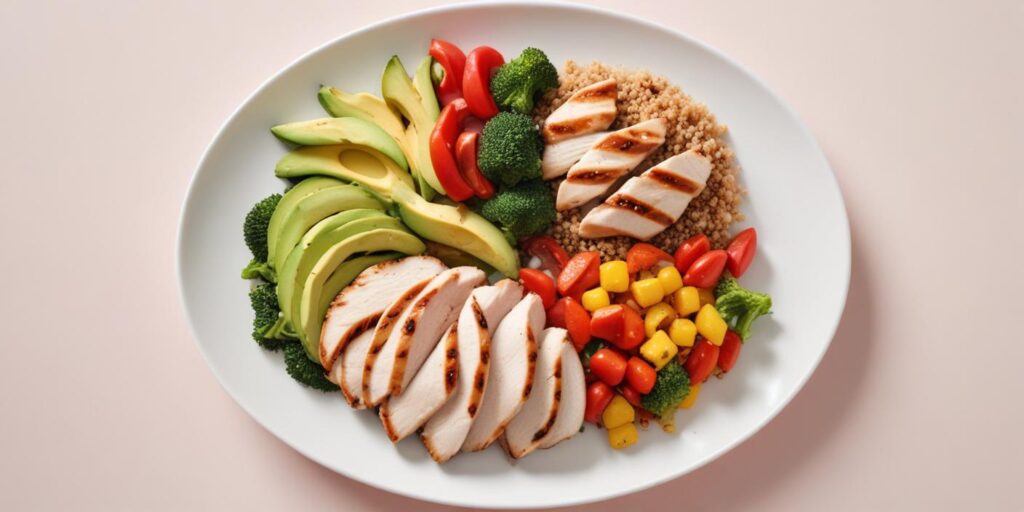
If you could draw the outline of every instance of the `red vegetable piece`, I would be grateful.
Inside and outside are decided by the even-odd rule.
[[[472,113],[477,117],[485,121],[497,115],[499,110],[490,92],[489,86],[491,78],[496,69],[505,63],[501,54],[493,48],[486,46],[480,46],[471,51],[467,57],[462,86],[462,91]]]

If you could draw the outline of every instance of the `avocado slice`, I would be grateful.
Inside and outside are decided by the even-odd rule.
[[[303,180],[285,192],[271,217],[268,227],[268,262],[272,268],[275,263],[276,243],[284,223],[298,202],[309,195],[322,189],[344,185],[344,183],[334,178],[317,176]]]
[[[496,271],[493,267],[476,257],[463,251],[447,245],[432,241],[426,241],[426,254],[434,257],[440,260],[447,266],[451,268],[462,266],[469,266],[479,268],[488,275],[494,274]]]
[[[391,188],[400,182],[412,186],[413,182],[409,174],[400,168],[394,161],[375,149],[364,146],[348,144],[325,146],[306,146],[291,151],[278,161],[275,172],[279,178],[293,178],[314,175],[328,176],[348,182],[356,182],[386,197],[390,195]]]
[[[500,230],[481,216],[471,211],[464,206],[455,206],[432,203],[419,196],[409,186],[396,186],[392,191],[392,200],[396,203],[401,220],[419,236],[454,248],[474,256],[510,278],[518,278],[518,255]]]
[[[383,99],[367,93],[350,94],[331,86],[322,86],[318,93],[318,100],[327,113],[333,117],[355,117],[375,124],[392,137],[401,147],[404,143],[405,129],[401,119],[400,114],[391,109]]]
[[[275,268],[281,269],[288,255],[308,231],[318,223],[340,212],[356,209],[368,209],[383,211],[385,207],[364,188],[340,183],[335,180],[339,186],[319,190],[305,197],[294,205],[284,221],[276,240],[275,256],[278,260],[274,261]]]
[[[390,107],[398,111],[408,122],[405,132],[408,143],[408,148],[412,154],[410,160],[415,161],[413,167],[420,194],[429,200],[434,195],[434,191],[444,194],[444,190],[435,174],[430,157],[429,146],[429,138],[437,117],[428,112],[424,105],[423,97],[417,92],[398,56],[393,56],[388,62],[383,73],[381,89],[384,100]]]
[[[399,145],[389,134],[372,122],[353,117],[342,117],[340,118],[322,118],[278,125],[271,128],[272,133],[285,141],[304,146],[350,144],[374,148],[389,157],[402,169],[408,169],[408,163]]]
[[[413,235],[403,230],[385,228],[371,230],[349,237],[334,245],[322,255],[310,271],[303,285],[297,314],[294,318],[299,322],[295,329],[309,356],[315,361],[319,360],[319,349],[320,333],[326,309],[318,310],[323,294],[334,292],[329,296],[334,297],[339,290],[325,290],[325,283],[352,254],[367,252],[388,251],[398,251],[409,255],[422,253],[425,249],[423,242]]]
[[[412,79],[413,85],[420,97],[426,113],[436,121],[439,116],[440,111],[439,102],[434,90],[434,87],[431,75],[431,69],[434,62],[433,57],[427,56],[420,63]]]

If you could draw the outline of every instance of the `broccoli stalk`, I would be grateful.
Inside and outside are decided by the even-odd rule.
[[[771,297],[767,294],[751,291],[740,286],[735,278],[730,275],[725,275],[718,284],[715,290],[716,300],[715,307],[721,316],[740,337],[744,341],[749,337],[753,321],[759,317],[770,312],[772,304]]]
[[[535,97],[547,90],[558,86],[558,71],[541,50],[532,47],[526,49],[516,58],[501,66],[490,83],[490,90],[498,106],[505,110],[528,114],[533,110]]]
[[[276,207],[282,196],[278,194],[273,194],[256,203],[246,215],[243,226],[244,241],[254,257],[242,271],[241,275],[243,279],[250,279],[261,278],[269,282],[276,282],[276,276],[267,261],[268,253],[267,233],[270,220]]]
[[[502,112],[487,122],[481,134],[478,155],[478,165],[481,171],[490,181],[503,187],[512,187],[522,181],[541,178],[541,156],[543,144],[540,134],[530,117],[521,114]]]
[[[308,387],[324,392],[337,391],[339,387],[325,378],[323,367],[310,359],[301,343],[294,341],[284,345],[284,358],[288,374],[296,381]]]
[[[555,205],[550,188],[542,180],[531,180],[501,191],[482,205],[480,212],[483,217],[497,225],[513,245],[522,238],[543,232],[550,227],[556,216]]]
[[[659,417],[671,415],[685,398],[690,390],[689,376],[678,360],[673,359],[658,371],[654,387],[648,394],[641,397],[641,404],[646,410]]]
[[[250,303],[255,314],[253,322],[252,338],[262,347],[272,351],[277,351],[289,341],[298,338],[282,317],[276,295],[276,287],[272,284],[261,284],[250,291]]]

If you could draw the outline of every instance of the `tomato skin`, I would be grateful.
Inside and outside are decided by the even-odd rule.
[[[617,346],[625,350],[632,350],[643,344],[645,337],[645,329],[642,317],[638,312],[628,305],[624,305],[623,318],[623,329],[621,338]]]
[[[520,280],[527,292],[536,293],[541,299],[545,310],[552,308],[555,304],[556,299],[555,286],[553,281],[548,275],[541,271],[529,268],[522,268],[520,271]]]
[[[490,92],[489,85],[492,74],[497,68],[504,64],[504,59],[498,51],[488,46],[480,46],[471,51],[467,57],[462,84],[462,91],[472,113],[477,117],[485,121],[497,115],[498,108]]]
[[[727,266],[728,270],[734,277],[739,278],[747,269],[751,263],[756,253],[757,237],[756,230],[752,227],[744,230],[737,234],[729,244],[726,249],[728,255]]]
[[[624,323],[624,315],[623,308],[628,307],[620,304],[616,304],[597,309],[593,313],[591,319],[591,332],[592,336],[609,341],[613,343],[621,337]]]
[[[641,393],[627,384],[627,385],[618,387],[618,392],[632,405],[636,408],[641,409],[643,408],[641,400]],[[627,379],[628,381],[628,374]]]
[[[596,424],[600,422],[602,413],[615,395],[613,389],[602,381],[598,380],[591,383],[587,388],[585,414],[584,420]]]
[[[684,285],[689,286],[694,286],[700,288],[713,288],[718,282],[724,270],[728,257],[726,251],[722,250],[712,250],[699,257],[689,268],[683,278]]]
[[[655,369],[642,359],[634,356],[628,360],[625,378],[631,388],[642,394],[647,394],[653,389],[656,378],[656,373]]]
[[[701,338],[695,345],[688,356],[684,366],[689,375],[691,384],[699,384],[704,382],[711,374],[717,363],[719,355],[719,348],[706,339]]]
[[[717,361],[717,366],[724,372],[729,372],[736,364],[742,348],[742,341],[738,334],[730,330],[726,334],[719,350],[719,355]]]
[[[553,237],[546,235],[540,235],[531,237],[522,242],[525,251],[532,256],[538,257],[542,262],[542,267],[552,272],[552,275],[558,276],[569,261],[569,257],[567,253]]]
[[[437,93],[443,107],[455,100],[462,97],[462,83],[466,59],[465,54],[455,45],[447,41],[435,38],[431,40],[429,54],[445,69],[445,75],[437,86]]]
[[[590,371],[602,381],[610,386],[616,386],[622,382],[626,374],[627,366],[627,362],[626,358],[617,352],[609,348],[602,348],[592,355],[590,361]]]
[[[439,181],[447,196],[456,201],[463,201],[473,196],[474,192],[462,177],[453,152],[462,122],[470,114],[465,100],[457,99],[443,108],[429,138],[429,149],[432,163]]]
[[[481,199],[490,199],[495,193],[495,187],[481,172],[477,163],[477,153],[479,133],[466,131],[459,135],[455,145],[455,153],[461,175],[477,197]]]
[[[672,262],[673,258],[670,254],[650,244],[641,242],[633,245],[627,252],[627,266],[629,274],[635,274],[640,271],[648,269],[652,267],[660,261],[665,261]]]
[[[567,297],[562,299],[566,301],[565,316],[566,328],[569,334],[575,349],[578,353],[588,344],[591,339],[590,315],[583,307],[580,303],[571,298]]]
[[[709,251],[711,246],[708,238],[703,234],[699,234],[690,238],[681,244],[675,253],[674,258],[676,268],[681,274],[685,274],[693,263],[701,256]]]
[[[578,296],[587,290],[596,286],[600,281],[599,267],[600,263],[600,256],[598,252],[589,251],[579,253],[569,259],[562,271],[558,276],[557,282],[559,293],[564,296]]]

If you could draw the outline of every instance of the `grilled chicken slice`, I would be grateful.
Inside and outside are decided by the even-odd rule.
[[[341,355],[336,359],[331,371],[328,375],[328,380],[338,384],[347,403],[355,409],[365,409],[361,399],[361,392],[363,369],[368,351],[373,339],[374,329],[368,329],[358,335],[349,342],[342,351]]]
[[[559,187],[556,202],[556,209],[562,211],[577,207],[603,194],[621,177],[629,173],[649,155],[664,143],[667,126],[664,119],[656,118],[611,133],[595,143],[580,160],[570,168],[566,178]]]
[[[479,410],[463,445],[463,451],[477,451],[485,449],[499,437],[508,423],[518,412],[530,394],[537,355],[537,341],[542,333],[545,321],[545,311],[537,294],[527,294],[508,314],[499,324],[493,335],[490,347],[490,366],[487,384]]]
[[[711,171],[711,161],[696,150],[690,150],[665,160],[638,176],[632,177],[615,193],[602,204],[587,213],[580,225],[579,234],[586,239],[620,235],[630,236],[642,240],[648,240],[678,220],[692,199],[703,191]]]
[[[350,405],[357,408],[366,408],[369,402],[370,390],[370,378],[377,359],[396,325],[398,321],[420,293],[433,279],[429,279],[410,288],[392,302],[382,315],[373,331],[373,335],[365,355],[361,375],[358,379],[354,376],[342,377],[341,384],[343,393],[349,401]],[[349,353],[347,357],[359,358],[359,354],[355,352],[355,342],[351,343],[353,352]],[[345,388],[346,382],[350,385],[358,383],[358,388]],[[349,398],[349,392],[355,391],[353,398]],[[344,351],[342,357],[346,357]]]
[[[552,144],[579,136],[604,130],[608,128],[616,117],[617,81],[613,78],[592,84],[577,91],[567,100],[546,118],[542,132],[546,144]]]
[[[574,347],[569,339],[565,339],[561,347],[561,391],[558,412],[555,421],[539,444],[541,448],[549,448],[577,434],[583,425],[586,402],[586,387],[584,370]]]
[[[386,307],[413,284],[434,277],[447,267],[438,259],[427,256],[414,256],[396,260],[392,260],[373,265],[365,270],[335,297],[328,310],[321,330],[320,347],[320,362],[326,370],[331,370],[337,357],[348,342],[362,332],[373,328]]]
[[[555,423],[559,410],[562,391],[562,366],[563,348],[567,340],[567,331],[560,328],[547,328],[542,334],[539,347],[531,393],[519,412],[508,424],[504,432],[504,440],[503,445],[510,456],[514,458],[522,458],[538,447]]]
[[[478,268],[462,266],[447,270],[438,275],[426,286],[399,317],[386,341],[377,354],[371,369],[367,406],[376,406],[389,395],[400,395],[440,339],[442,335],[455,321],[461,308],[473,289],[486,280],[486,275]]]
[[[576,163],[580,160],[585,153],[593,147],[596,142],[604,138],[609,132],[598,132],[565,140],[545,146],[542,158],[542,176],[546,181],[563,175]]]
[[[459,364],[455,390],[452,397],[425,423],[421,436],[423,443],[434,460],[439,463],[446,461],[460,451],[480,406],[480,402],[487,385],[491,336],[500,322],[523,297],[523,287],[516,281],[505,279],[492,286],[481,287],[474,290],[460,313],[457,323]],[[418,374],[413,385],[419,378]]]

